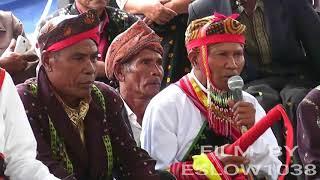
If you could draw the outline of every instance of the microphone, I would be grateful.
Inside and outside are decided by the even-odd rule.
[[[243,80],[240,76],[236,75],[229,78],[227,83],[230,90],[231,90],[233,97],[235,101],[235,102],[242,101],[243,99],[242,89],[244,85],[244,81]],[[246,126],[241,126],[241,132],[242,134],[246,132],[248,130]]]

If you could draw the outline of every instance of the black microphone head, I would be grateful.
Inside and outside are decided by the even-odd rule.
[[[243,80],[240,76],[236,75],[237,76],[233,76],[228,79],[228,86],[230,90],[241,89],[242,89],[244,85],[244,81]]]

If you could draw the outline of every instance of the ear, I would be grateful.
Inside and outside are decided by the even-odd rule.
[[[120,82],[123,82],[125,79],[124,66],[122,65],[118,65],[114,67],[114,75],[116,79]]]
[[[44,67],[46,71],[46,72],[50,72],[52,71],[52,67],[50,59],[52,59],[52,56],[53,54],[44,50],[42,53],[41,60],[42,60],[42,64]]]
[[[196,70],[200,70],[200,66],[199,61],[200,60],[199,53],[196,49],[191,49],[188,53],[188,57],[191,63],[193,68]]]

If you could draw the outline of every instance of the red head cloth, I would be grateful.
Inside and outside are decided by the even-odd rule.
[[[138,53],[142,50],[146,48],[153,50],[158,53],[162,55],[163,53],[163,49],[161,45],[161,38],[151,29],[142,21],[138,21],[129,28],[124,32],[118,35],[113,41],[109,47],[107,53],[105,60],[106,64],[105,68],[106,74],[109,79],[114,79],[114,71],[115,67],[119,64],[123,64],[129,61],[132,56]]]
[[[64,15],[53,18],[46,22],[44,26],[41,29],[39,34],[38,39],[37,45],[40,51],[45,50],[55,52],[70,46],[83,40],[87,39],[91,39],[98,44],[99,40],[99,34],[98,36],[99,28],[99,18],[95,10],[90,10],[80,15]]]
[[[249,146],[253,144],[261,135],[277,121],[282,119],[283,118],[287,136],[286,139],[286,151],[287,149],[286,158],[286,168],[282,170],[285,172],[288,170],[287,168],[290,163],[290,150],[292,150],[293,146],[293,142],[294,138],[293,133],[293,128],[291,122],[282,106],[281,105],[277,105],[267,113],[267,115],[245,133],[236,141],[232,144],[228,146],[223,150],[227,154],[235,154],[236,149],[237,150],[241,150],[241,152],[245,152]],[[285,173],[281,173],[283,174],[278,178],[281,180],[284,178]]]

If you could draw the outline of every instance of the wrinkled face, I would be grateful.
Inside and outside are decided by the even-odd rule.
[[[84,7],[88,9],[91,9],[100,10],[104,8],[108,5],[109,1],[110,0],[77,0],[75,1]]]
[[[120,80],[120,88],[127,88],[137,94],[143,97],[151,98],[157,94],[160,90],[161,83],[163,76],[162,60],[162,56],[157,52],[150,49],[144,49],[129,59],[131,60],[126,64],[122,65],[123,79],[122,83]]]
[[[61,97],[86,98],[90,96],[91,91],[91,87],[95,79],[96,66],[96,62],[98,57],[98,53],[97,46],[93,40],[87,39],[68,47],[63,49],[57,52],[49,53],[47,57],[48,59],[44,65],[49,79],[51,83],[57,92]]]
[[[216,87],[222,90],[228,90],[227,82],[230,77],[236,75],[240,75],[245,63],[243,46],[241,44],[237,43],[221,43],[213,45],[212,45],[208,47],[208,61],[211,72],[212,79],[215,84]]]

